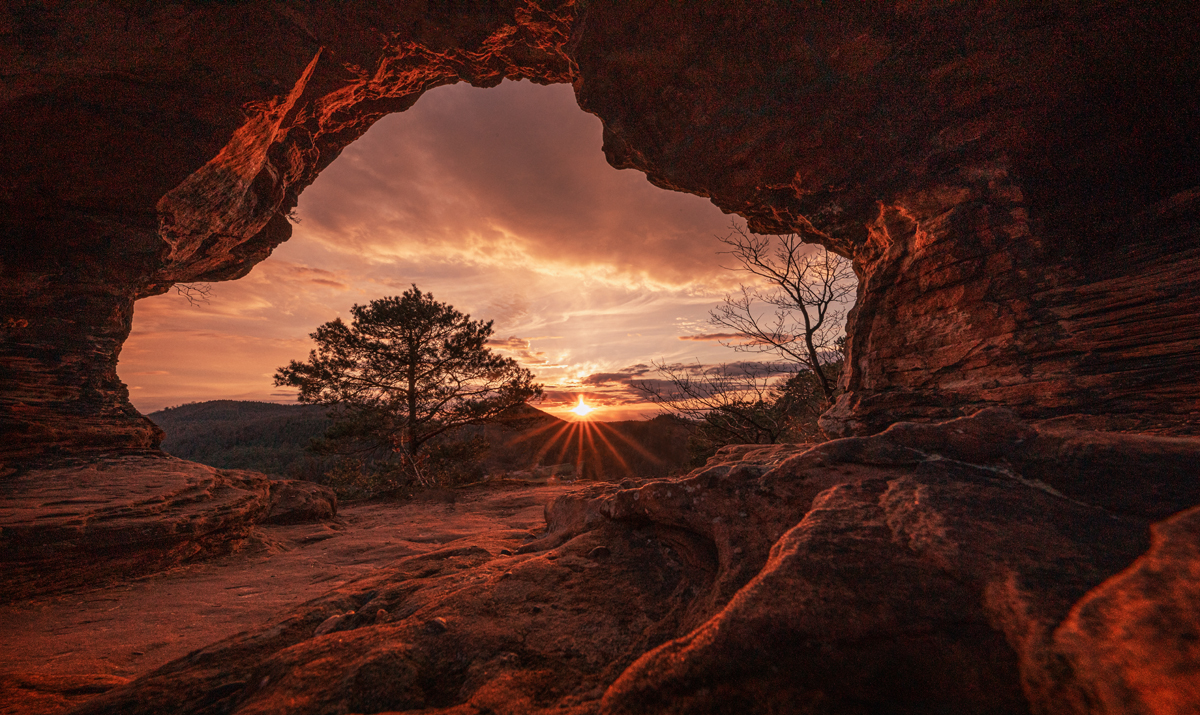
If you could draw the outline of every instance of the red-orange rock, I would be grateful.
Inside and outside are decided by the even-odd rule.
[[[892,422],[937,420],[1000,404],[1027,418],[1094,417],[1164,434],[1195,434],[1200,413],[1200,50],[1197,3],[1033,1],[835,3],[518,0],[383,3],[12,2],[1,10],[0,126],[0,481],[28,486],[26,468],[47,468],[48,489],[78,490],[61,461],[74,455],[153,451],[159,433],[131,408],[114,368],[136,298],[165,291],[173,282],[239,278],[290,234],[286,214],[316,174],[382,115],[410,107],[427,88],[462,80],[489,87],[505,77],[573,83],[582,108],[602,119],[609,163],[641,170],[657,185],[706,196],[763,232],[793,230],[853,258],[860,280],[841,398],[821,421],[831,435],[876,435],[835,441],[767,468],[727,464],[679,480],[568,498],[549,510],[553,531],[526,553],[501,558],[474,548],[422,557],[300,610],[273,626],[220,643],[94,702],[85,712],[312,712],[423,708],[436,712],[745,711],[748,692],[763,711],[862,712],[988,712],[1177,711],[1200,707],[1172,678],[1187,676],[1196,562],[1191,513],[1159,525],[1156,549],[1118,576],[1146,547],[1146,525],[1196,503],[1194,441],[1105,436],[1019,423],[996,412],[934,428]],[[117,561],[157,564],[236,542],[237,524],[268,515],[268,488],[212,479],[205,499],[222,508],[171,518],[137,507],[157,542],[140,557],[129,531],[114,531]],[[78,556],[74,524],[28,518],[4,536],[34,563],[55,543]],[[113,477],[98,512],[153,484],[165,461],[130,482]]]
[[[0,481],[0,561],[5,573],[0,595],[11,598],[105,583],[155,572],[194,559],[237,550],[249,536],[254,523],[295,523],[332,518],[336,513],[336,496],[328,488],[307,482],[273,480],[261,474],[239,470],[220,470],[192,462],[157,455],[102,458],[52,468],[34,469]]]
[[[1129,567],[1091,592],[1074,607],[1070,615],[1054,634],[1054,650],[1076,675],[1074,682],[1063,683],[1051,694],[1055,699],[1070,703],[1077,711],[1101,713],[1153,713],[1165,715],[1183,715],[1194,712],[1200,702],[1200,508],[1195,508],[1152,526],[1152,548]]]
[[[686,477],[633,485],[596,485],[559,498],[547,507],[548,533],[510,555],[464,540],[456,545],[406,560],[283,615],[279,621],[208,647],[85,704],[79,713],[315,713],[319,712],[544,713],[1017,713],[1080,714],[1094,712],[1177,713],[1200,705],[1187,683],[1194,666],[1195,511],[1155,525],[1156,541],[1148,554],[1147,519],[1114,513],[1087,502],[1103,494],[1082,490],[1069,497],[1015,469],[1030,453],[1045,461],[1050,451],[1039,430],[999,410],[938,425],[901,424],[877,436],[836,441],[808,449],[734,449]],[[1062,479],[1074,484],[1093,467],[1086,459],[1088,433],[1078,432],[1065,450]],[[1170,467],[1161,474],[1148,467],[1140,477],[1150,483],[1174,480]]]
[[[0,11],[9,42],[0,94],[0,231],[0,294],[1,428],[5,459],[154,447],[158,434],[132,411],[113,368],[135,298],[161,292],[177,281],[226,280],[243,275],[291,233],[285,216],[317,173],[381,116],[408,108],[430,87],[463,80],[487,87],[506,77],[573,83],[582,106],[604,122],[606,155],[615,166],[638,168],[659,186],[702,194],[763,231],[796,231],[854,258],[861,286],[850,330],[846,392],[822,422],[832,435],[875,433],[898,419],[939,419],[1001,404],[1038,419],[1072,413],[1129,415],[1139,424],[1195,433],[1200,400],[1195,373],[1200,343],[1200,257],[1196,252],[1200,195],[1200,53],[1191,31],[1200,20],[1193,4],[1038,2],[832,4],[536,0],[459,3],[343,3],[298,7],[266,1],[240,3],[20,5]]]

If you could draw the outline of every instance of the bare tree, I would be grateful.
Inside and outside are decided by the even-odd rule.
[[[651,362],[661,378],[635,381],[630,384],[666,412],[681,417],[698,426],[705,440],[716,446],[728,444],[768,444],[780,442],[789,430],[790,420],[787,401],[780,399],[779,377],[786,367],[768,363],[748,362],[710,366],[662,362]]]
[[[773,352],[812,371],[827,402],[834,398],[834,385],[823,365],[836,359],[838,339],[844,331],[844,311],[840,306],[856,289],[857,282],[850,260],[821,248],[804,244],[799,235],[761,236],[752,234],[735,224],[731,233],[720,240],[730,249],[722,252],[733,257],[739,265],[733,268],[756,275],[765,285],[742,285],[738,293],[727,295],[723,303],[710,313],[710,323],[739,333],[745,340],[721,343],[740,351]],[[766,312],[760,312],[759,304],[767,306]]]

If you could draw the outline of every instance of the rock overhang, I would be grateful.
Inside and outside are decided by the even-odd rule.
[[[488,87],[506,78],[573,83],[581,108],[602,119],[606,157],[615,167],[640,169],[656,186],[703,195],[760,231],[794,231],[854,259],[861,290],[851,319],[846,394],[824,422],[831,435],[879,431],[897,419],[951,418],[990,405],[1007,405],[1030,417],[1116,413],[1192,432],[1199,407],[1193,376],[1200,335],[1179,316],[1195,313],[1200,271],[1194,251],[1200,162],[1196,48],[1188,33],[1198,11],[1181,4],[1153,8],[1138,4],[1034,3],[832,5],[821,3],[678,3],[526,0],[482,3],[349,3],[301,8],[273,2],[129,7],[76,3],[10,12],[15,47],[0,112],[13,130],[4,139],[4,275],[7,357],[19,387],[3,398],[6,420],[35,453],[50,442],[70,453],[71,430],[55,413],[102,415],[127,449],[154,447],[156,437],[135,417],[113,369],[135,298],[166,291],[173,282],[237,279],[291,235],[286,216],[305,186],[379,117],[408,108],[429,88],[460,81]]]

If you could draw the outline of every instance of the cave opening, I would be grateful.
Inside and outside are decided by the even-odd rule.
[[[772,359],[728,349],[728,334],[708,323],[710,309],[752,276],[733,270],[718,238],[731,233],[731,219],[703,197],[656,188],[638,171],[615,171],[603,158],[600,121],[579,109],[570,86],[507,81],[488,90],[460,83],[429,91],[412,108],[385,116],[325,169],[290,214],[293,236],[239,280],[204,284],[204,296],[187,287],[140,300],[117,368],[142,414],[192,402],[235,400],[292,403],[294,393],[271,387],[275,369],[307,354],[315,326],[383,295],[397,295],[412,283],[479,319],[496,321],[492,347],[534,370],[548,388],[540,409],[570,419],[578,398],[586,394],[602,420],[645,419],[660,411],[629,383],[650,373],[652,361],[712,365]]]

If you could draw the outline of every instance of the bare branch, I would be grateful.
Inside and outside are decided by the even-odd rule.
[[[730,234],[719,239],[728,249],[721,254],[733,256],[738,265],[728,269],[743,271],[757,278],[757,284],[742,285],[738,293],[727,295],[722,304],[710,312],[710,323],[740,334],[746,340],[722,343],[736,350],[750,352],[771,352],[814,373],[827,400],[833,400],[834,389],[824,366],[839,359],[837,341],[844,333],[845,312],[841,307],[856,290],[857,281],[850,261],[821,247],[806,245],[799,235],[761,236],[749,233],[735,223]]]
[[[791,375],[787,367],[770,363],[745,362],[707,367],[702,365],[670,364],[664,361],[652,363],[661,379],[633,381],[631,386],[662,408],[665,413],[676,415],[701,426],[710,438],[723,444],[744,443],[774,443],[780,441],[788,429],[788,416],[778,410],[778,384]]]
[[[192,306],[196,307],[209,302],[209,296],[211,292],[211,285],[206,283],[177,283],[173,286],[177,294],[185,298]]]

